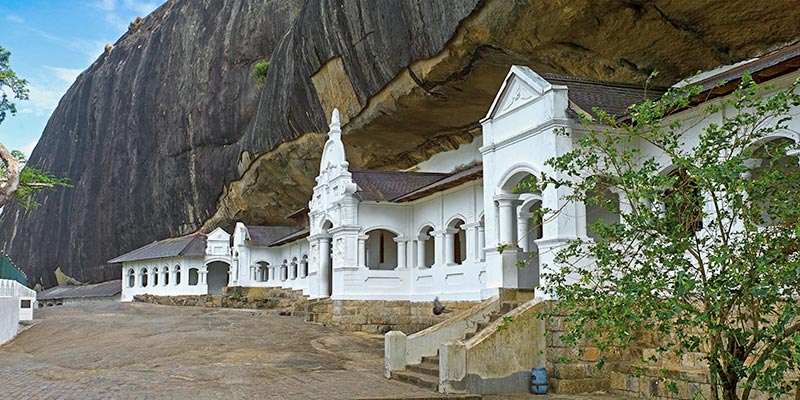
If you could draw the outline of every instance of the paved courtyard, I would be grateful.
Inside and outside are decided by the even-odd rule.
[[[266,312],[162,306],[137,303],[96,302],[37,310],[36,317],[40,322],[0,348],[0,399],[342,399],[388,397],[418,397],[435,395],[430,391],[383,378],[383,342],[381,336],[346,333],[304,322],[297,318],[280,316]]]

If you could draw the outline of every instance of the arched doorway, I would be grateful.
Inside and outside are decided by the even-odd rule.
[[[228,285],[229,279],[229,266],[226,262],[219,261],[208,263],[207,267],[208,275],[207,273],[208,294],[222,294],[222,289]]]

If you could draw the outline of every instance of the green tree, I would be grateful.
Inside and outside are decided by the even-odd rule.
[[[561,339],[573,344],[590,342],[608,353],[641,346],[646,335],[659,334],[663,346],[656,351],[673,353],[702,352],[708,364],[713,399],[747,400],[755,388],[774,398],[792,391],[799,384],[796,374],[800,360],[800,200],[800,171],[793,141],[778,137],[790,119],[790,110],[800,104],[796,81],[787,91],[761,87],[747,74],[733,94],[721,102],[711,102],[702,110],[704,119],[691,126],[671,115],[692,106],[691,100],[702,93],[699,87],[672,89],[660,99],[633,106],[630,121],[623,123],[599,110],[600,121],[585,121],[588,132],[576,134],[574,150],[547,162],[557,172],[521,184],[537,191],[552,186],[569,188],[569,200],[598,205],[621,216],[619,221],[592,223],[595,240],[575,240],[562,249],[544,277],[548,285],[542,289],[559,299],[557,310],[568,315],[568,334]],[[619,203],[597,194],[604,187],[623,194]],[[697,140],[690,140],[685,134],[689,128],[702,130]],[[642,150],[645,145],[658,151],[659,158]],[[667,390],[677,391],[676,383],[667,381]],[[664,167],[671,164],[674,173],[663,174]]]
[[[58,177],[48,172],[34,166],[26,166],[27,161],[24,155],[18,151],[9,151],[4,145],[0,143],[0,200],[0,208],[14,199],[24,208],[29,209],[39,205],[35,198],[35,194],[45,190],[51,190],[58,186],[66,187],[70,186],[67,179]],[[0,124],[5,120],[7,116],[16,114],[16,105],[13,100],[28,100],[27,81],[18,77],[10,65],[10,53],[0,45]]]

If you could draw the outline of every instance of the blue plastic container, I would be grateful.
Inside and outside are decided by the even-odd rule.
[[[548,389],[547,382],[547,377],[546,368],[541,367],[531,369],[531,393],[539,395],[547,394]]]

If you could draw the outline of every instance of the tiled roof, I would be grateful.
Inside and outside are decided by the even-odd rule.
[[[269,244],[269,246],[278,246],[289,243],[302,238],[307,237],[310,233],[310,229],[304,228],[305,229],[300,229],[293,232],[283,237],[276,240]]]
[[[640,103],[647,99],[656,100],[668,89],[663,87],[649,87],[645,88],[644,84],[629,84],[597,81],[592,79],[551,74],[541,74],[542,77],[552,84],[568,86],[569,98],[580,110],[573,110],[586,112],[595,118],[599,116],[593,111],[595,107],[617,117],[622,117],[628,114],[628,107],[634,104]]]
[[[70,285],[61,285],[42,291],[37,294],[37,300],[76,298],[103,297],[115,296],[121,292],[121,280],[114,280],[96,284],[76,286]]]
[[[458,186],[464,183],[482,178],[483,174],[482,164],[480,164],[449,175],[437,181],[416,190],[393,199],[396,202],[405,202],[414,200],[425,197],[438,192],[454,187]]]
[[[201,256],[205,255],[206,245],[206,235],[200,232],[176,238],[171,238],[154,242],[108,261],[110,263],[118,263],[130,261],[143,260],[181,256]]]
[[[438,173],[407,172],[391,171],[352,170],[351,172],[353,181],[358,185],[359,189],[354,195],[361,201],[388,201],[426,186],[448,176],[448,174]]]
[[[255,246],[268,246],[275,241],[284,237],[298,230],[296,227],[282,226],[247,226],[250,238],[250,245]]]

